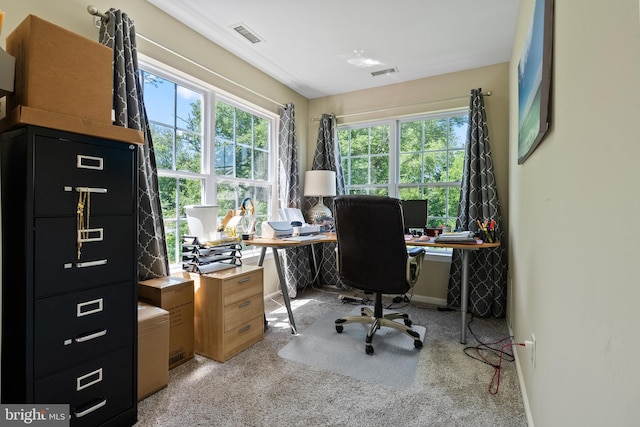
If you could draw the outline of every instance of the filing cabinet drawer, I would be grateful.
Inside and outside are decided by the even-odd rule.
[[[223,295],[225,308],[227,306],[244,300],[251,296],[258,294],[262,294],[263,290],[262,271],[254,271],[250,273],[239,275],[223,281]]]
[[[35,304],[34,353],[34,376],[37,378],[52,372],[99,355],[123,345],[132,345],[134,331],[132,330],[135,301],[131,297],[132,281],[119,284],[37,300]]]
[[[243,324],[232,330],[224,333],[224,357],[223,361],[226,360],[257,342],[263,339],[264,329],[264,324],[262,316],[246,321]]]
[[[134,217],[91,217],[90,222],[90,232],[85,236],[87,241],[82,244],[80,261],[77,255],[77,226],[75,218],[36,218],[35,223],[35,260],[35,296],[40,297],[52,294],[117,282],[130,279],[133,274],[134,248],[130,237],[135,234]]]
[[[87,362],[41,380],[35,382],[34,387],[35,402],[44,403],[69,403],[72,417],[71,426],[95,426],[100,425],[132,406],[134,389],[134,384],[132,347],[129,346],[101,356]]]
[[[262,294],[258,295],[255,295],[247,299],[225,307],[224,316],[224,331],[228,332],[247,322],[247,319],[253,319],[251,318],[262,316],[264,309],[264,304]]]
[[[133,150],[137,148],[133,145],[108,141],[90,144],[71,141],[66,141],[40,135],[35,139],[34,184],[34,216],[75,215],[79,195],[77,188],[90,188],[90,209],[92,215],[132,215],[135,204],[131,202],[136,198],[133,176],[135,169]]]

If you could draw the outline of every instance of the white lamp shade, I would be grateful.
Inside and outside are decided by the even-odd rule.
[[[336,196],[336,175],[334,171],[324,170],[313,170],[305,172],[304,195],[307,196]]]

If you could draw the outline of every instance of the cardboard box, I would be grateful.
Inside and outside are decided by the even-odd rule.
[[[139,401],[167,386],[169,373],[167,362],[169,355],[169,333],[170,315],[168,311],[142,302],[138,302],[138,389],[137,396]]]
[[[9,95],[7,101],[7,111],[23,106],[79,117],[106,124],[111,124],[113,80],[113,52],[110,48],[32,15],[28,15],[6,38],[6,52],[15,57],[15,82],[14,93]]]
[[[193,358],[194,354],[194,280],[172,276],[168,276],[139,282],[138,293],[138,300],[164,309],[170,312],[170,330],[169,369],[172,369]]]
[[[21,125],[28,124],[40,126],[49,128],[105,138],[140,145],[144,143],[144,134],[140,131],[110,124],[106,124],[63,114],[33,108],[24,106],[19,106],[8,113],[6,117],[0,121],[0,133]]]

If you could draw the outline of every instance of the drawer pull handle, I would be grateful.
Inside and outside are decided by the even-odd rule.
[[[77,268],[82,268],[98,266],[107,264],[107,259],[103,259],[103,260],[90,261],[86,262],[78,263],[76,265]]]
[[[107,189],[105,188],[84,187],[83,187],[77,187],[75,188],[77,192],[94,193],[99,193],[103,194],[107,193]]]
[[[82,243],[91,242],[103,241],[104,239],[103,235],[104,235],[104,228],[96,228],[94,229],[82,229],[78,230],[77,241]]]
[[[104,330],[93,333],[75,338],[75,341],[79,343],[86,342],[106,335],[107,334],[107,330],[105,328]]]
[[[251,301],[250,300],[245,302],[241,304],[240,304],[239,308],[244,308],[250,305],[251,305]]]
[[[88,156],[84,155],[77,155],[77,168],[82,169],[103,170],[103,159],[99,157]]]
[[[102,367],[96,370],[85,375],[81,376],[76,379],[77,384],[76,391],[80,391],[102,381],[102,373],[103,375]]]
[[[77,304],[77,317],[81,317],[100,312],[103,310],[103,297],[98,299],[92,300]]]
[[[90,407],[85,410],[79,412],[75,411],[74,412],[76,418],[80,418],[100,408],[105,406],[107,402],[107,398],[105,398],[101,400],[101,401]]]
[[[244,327],[239,330],[239,334],[241,334],[247,332],[251,329],[251,325],[248,325]]]
[[[245,283],[251,280],[251,277],[248,277],[246,278],[241,279],[237,282],[240,283]]]

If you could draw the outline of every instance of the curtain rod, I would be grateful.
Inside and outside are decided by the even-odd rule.
[[[353,116],[383,112],[396,109],[409,107],[423,105],[429,105],[441,103],[468,99],[468,96],[464,97],[460,97],[444,99],[411,104],[384,108],[374,110],[351,113],[340,115],[335,115],[336,119],[341,118]],[[492,91],[487,91],[486,93],[482,93],[483,96],[492,96]],[[312,122],[319,121],[321,118],[311,118],[310,121]]]
[[[251,93],[277,105],[281,107],[285,107],[285,105],[278,101],[272,99],[228,78],[195,61],[190,59],[179,53],[163,45],[152,40],[140,33],[136,33],[136,36],[190,63],[210,73],[223,80]],[[97,8],[93,6],[88,6],[86,11],[90,14],[106,20],[107,16],[104,14],[99,12]]]

